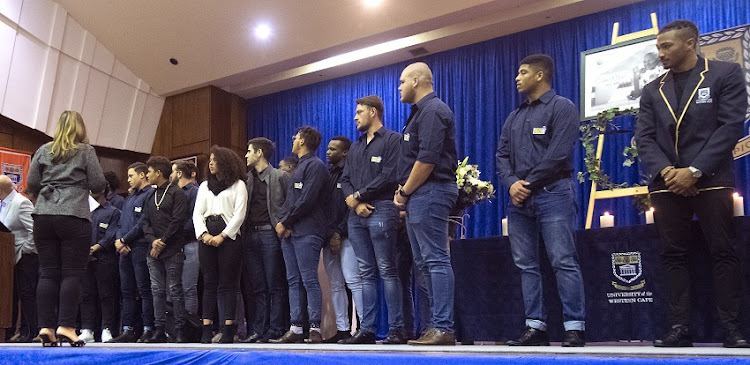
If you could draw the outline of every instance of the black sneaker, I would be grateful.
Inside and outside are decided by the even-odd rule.
[[[259,343],[268,343],[272,340],[278,339],[284,335],[284,333],[282,332],[278,332],[271,330],[270,330],[264,334],[261,338],[256,341]]]
[[[569,330],[565,331],[564,338],[562,344],[563,347],[584,347],[586,342],[585,343],[584,331],[578,330]]]
[[[259,342],[259,341],[263,336],[255,332],[240,341],[242,343],[254,343]]]
[[[384,344],[406,344],[408,340],[402,328],[395,328],[390,330],[388,336],[381,342]]]
[[[111,343],[132,343],[136,342],[137,338],[135,332],[132,330],[123,330],[123,332],[118,336],[106,342]]]
[[[338,341],[339,344],[376,344],[376,334],[371,332],[360,330],[354,336]]]
[[[730,348],[750,348],[750,344],[743,336],[740,331],[736,329],[731,329],[733,330],[728,330],[724,340],[723,347]]]
[[[164,330],[156,329],[158,330],[153,331],[153,335],[149,338],[144,341],[144,343],[166,343],[168,342],[168,338]]]
[[[546,331],[535,329],[527,326],[524,332],[518,339],[508,341],[506,345],[513,346],[549,346],[549,340]]]
[[[352,337],[351,333],[348,331],[340,331],[339,329],[335,335],[327,339],[323,340],[323,343],[338,343],[338,341]]]
[[[148,329],[150,330],[144,330],[142,334],[138,339],[137,342],[140,343],[144,343],[153,336],[154,333],[153,330]]]
[[[653,346],[658,347],[691,347],[693,346],[688,327],[685,325],[675,325],[661,338],[653,341]]]

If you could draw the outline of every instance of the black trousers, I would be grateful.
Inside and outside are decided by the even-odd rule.
[[[671,193],[657,193],[650,196],[655,209],[654,218],[662,243],[660,253],[667,284],[669,319],[671,325],[688,324],[690,315],[690,278],[688,270],[688,254],[690,247],[694,243],[690,226],[694,213],[697,218],[706,240],[713,264],[713,285],[720,323],[725,330],[736,329],[739,325],[739,313],[741,298],[741,265],[736,250],[735,231],[733,221],[733,198],[731,189],[719,189],[699,192],[695,197],[684,197]]]
[[[35,215],[34,220],[34,227],[33,234],[36,246],[39,253],[40,276],[37,292],[37,302],[39,326],[43,328],[55,328],[59,326],[76,327],[76,321],[83,277],[88,260],[91,237],[91,221],[71,216],[45,215]]]
[[[19,262],[14,265],[13,312],[13,322],[17,317],[17,303],[20,299],[21,318],[20,331],[21,337],[25,336],[34,337],[38,331],[37,306],[36,298],[39,275],[39,259],[38,255],[34,253],[23,254]]]
[[[226,238],[219,247],[213,247],[199,241],[199,257],[200,269],[203,276],[203,295],[202,299],[203,319],[214,319],[216,314],[217,298],[221,307],[221,312],[219,316],[220,320],[234,320],[236,308],[236,294],[239,288],[241,274],[242,252],[242,247],[239,241]]]
[[[101,312],[101,329],[108,328],[114,332],[117,326],[116,319],[116,293],[117,257],[113,248],[109,248],[104,251],[101,250],[93,255],[93,260],[89,261],[84,275],[80,306],[81,318],[81,328],[93,330],[96,326],[97,302]]]

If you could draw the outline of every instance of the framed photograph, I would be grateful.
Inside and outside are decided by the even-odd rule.
[[[599,112],[616,107],[623,109],[634,107],[638,109],[642,87],[664,73],[656,47],[656,36],[650,36],[582,52],[581,57],[581,120],[593,119]]]

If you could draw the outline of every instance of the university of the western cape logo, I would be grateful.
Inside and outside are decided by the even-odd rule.
[[[696,104],[711,103],[712,103],[712,99],[710,93],[710,87],[706,87],[704,88],[698,89],[697,99],[696,100]]]
[[[637,251],[632,252],[620,253],[611,253],[612,270],[613,276],[621,282],[612,281],[612,286],[619,290],[637,290],[643,288],[645,284],[645,280],[641,280],[637,285],[623,285],[620,283],[631,284],[641,277],[642,273],[642,267],[641,252]]]
[[[2,163],[2,167],[1,167],[3,175],[7,175],[15,185],[20,185],[24,176],[23,171],[23,167],[22,165],[6,163]]]

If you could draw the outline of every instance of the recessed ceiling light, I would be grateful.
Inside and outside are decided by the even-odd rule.
[[[368,7],[376,7],[382,4],[383,2],[383,0],[362,0],[363,4]]]
[[[261,24],[257,26],[256,26],[254,30],[254,32],[255,36],[259,39],[264,40],[268,39],[271,35],[271,28],[266,24]]]

